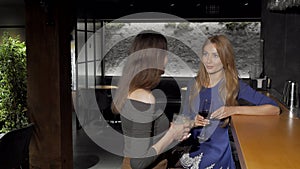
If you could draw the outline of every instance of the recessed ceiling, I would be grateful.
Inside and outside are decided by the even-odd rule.
[[[236,18],[247,19],[252,18],[256,19],[261,17],[261,0],[187,0],[153,0],[149,1],[135,0],[76,0],[71,2],[76,3],[77,9],[77,14],[78,18],[85,18],[108,19],[115,19],[131,14],[142,12],[161,12],[171,14],[185,19],[192,18]],[[0,7],[8,6],[25,5],[25,0],[0,0]]]
[[[161,12],[175,15],[182,18],[249,18],[260,18],[261,14],[261,0],[187,0],[153,0],[149,1],[133,0],[77,0],[77,14],[80,19],[85,17],[89,18],[106,19],[116,19],[123,16],[136,13],[143,12]]]
[[[17,5],[24,5],[25,4],[24,0],[0,0],[0,5],[3,6],[8,5],[6,6]]]

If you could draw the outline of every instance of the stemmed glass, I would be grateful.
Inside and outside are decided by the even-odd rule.
[[[173,123],[179,125],[185,125],[190,129],[192,128],[194,121],[195,120],[191,119],[192,118],[188,116],[183,114],[173,114]],[[189,133],[187,137],[188,137],[192,134]]]
[[[182,114],[173,114],[173,120],[174,124],[188,124],[188,126],[192,126],[193,122],[194,122],[189,116]]]
[[[210,119],[211,107],[212,103],[210,106],[207,99],[205,99],[203,106],[201,109],[199,108],[198,114],[205,118],[206,119]],[[204,126],[203,125],[202,130],[199,136],[197,136],[199,143],[201,143],[205,142],[208,138],[206,134],[206,126]]]

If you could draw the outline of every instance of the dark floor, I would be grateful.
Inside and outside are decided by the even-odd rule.
[[[99,146],[93,139],[95,135],[102,136],[100,135],[105,135],[101,129],[101,127],[109,127],[104,125],[103,125],[99,127],[100,122],[99,121],[95,121],[87,123],[83,128],[78,129],[76,126],[75,116],[73,119],[73,141],[74,169],[120,169],[120,168],[122,161],[122,157],[119,156],[109,152]],[[89,132],[89,127],[97,129],[97,132]],[[120,124],[114,124],[113,127],[118,129]],[[95,133],[93,134],[90,133]]]

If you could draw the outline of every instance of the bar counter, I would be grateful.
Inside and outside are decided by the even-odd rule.
[[[300,120],[298,114],[291,114],[289,110],[285,107],[275,98],[268,92],[263,93],[276,100],[282,109],[282,113],[277,116],[256,116],[236,115],[232,116],[231,126],[234,140],[242,169],[300,169]]]

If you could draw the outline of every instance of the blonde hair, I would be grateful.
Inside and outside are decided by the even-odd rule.
[[[114,97],[112,107],[112,111],[115,113],[119,113],[123,106],[128,95],[135,90],[139,88],[150,90],[157,86],[160,80],[161,74],[165,73],[164,72],[164,61],[167,56],[167,39],[161,34],[157,32],[151,31],[143,31],[135,37],[133,42],[129,51],[129,56],[128,56],[121,76],[119,81],[118,88]]]
[[[205,42],[202,47],[202,51],[207,44],[213,44],[215,47],[222,63],[225,75],[225,78],[219,89],[219,91],[221,98],[225,104],[225,106],[233,106],[238,105],[237,98],[239,87],[238,71],[237,71],[235,63],[234,51],[232,45],[227,37],[223,35],[216,35],[208,38]],[[203,87],[209,86],[210,81],[209,76],[202,62],[200,62],[200,67],[196,77],[196,81],[193,87],[192,87],[189,99],[191,109],[194,102],[195,98],[199,93]],[[229,118],[227,118],[223,126],[227,125],[229,121]]]

